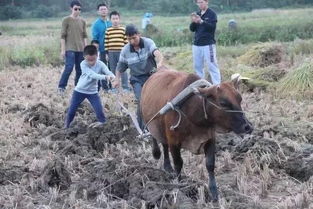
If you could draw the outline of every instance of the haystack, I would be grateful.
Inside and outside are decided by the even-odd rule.
[[[257,45],[256,45],[251,48],[244,54],[238,58],[239,63],[252,66],[265,67],[266,67],[270,65],[280,63],[282,59],[283,53],[283,47],[281,44],[275,43],[261,43]]]
[[[279,81],[277,88],[277,92],[281,95],[286,96],[290,96],[293,98],[313,98],[313,63],[312,59],[308,59],[304,61],[302,65],[286,74],[284,78]]]

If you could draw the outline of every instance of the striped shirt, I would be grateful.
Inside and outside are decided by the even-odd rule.
[[[118,27],[111,27],[106,30],[105,41],[105,50],[108,51],[120,51],[124,46],[128,42],[125,33],[125,28],[120,26]]]

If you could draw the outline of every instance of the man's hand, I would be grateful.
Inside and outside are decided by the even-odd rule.
[[[119,79],[115,78],[112,83],[112,87],[115,88],[119,88],[120,87],[120,83]]]
[[[62,50],[60,54],[60,57],[63,61],[65,58],[65,51]]]
[[[202,21],[201,17],[197,14],[194,12],[191,14],[191,21],[195,23],[201,23]]]
[[[198,15],[196,15],[195,18],[195,22],[198,23],[202,23],[202,20],[200,16]]]
[[[191,21],[195,23],[196,23],[197,17],[198,16],[194,11],[191,15]]]
[[[107,81],[110,82],[108,81],[112,82],[115,78],[115,76],[113,76],[107,75],[106,78]]]
[[[157,67],[157,71],[162,70],[167,70],[168,68],[164,65],[163,64],[158,66]]]

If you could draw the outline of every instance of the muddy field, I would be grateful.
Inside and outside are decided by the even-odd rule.
[[[62,129],[64,117],[71,93],[69,89],[65,98],[58,97],[55,87],[58,79],[59,71],[53,68],[31,68],[0,72],[0,112],[1,116],[0,141],[0,208],[157,208],[268,208],[313,208],[313,107],[310,101],[296,101],[291,98],[278,99],[263,91],[247,92],[243,86],[243,108],[255,128],[253,134],[242,139],[231,133],[218,136],[218,144],[216,174],[220,197],[219,204],[211,205],[207,184],[207,175],[203,156],[195,156],[183,150],[184,165],[182,182],[178,182],[176,178],[162,170],[162,158],[158,161],[154,160],[151,153],[151,144],[149,140],[144,141],[136,138],[137,134],[129,117],[120,112],[116,104],[117,95],[101,94],[108,120],[104,126],[95,122],[95,117],[88,103],[84,103],[78,112],[72,127],[67,130]],[[132,94],[126,94],[117,98],[134,108]]]

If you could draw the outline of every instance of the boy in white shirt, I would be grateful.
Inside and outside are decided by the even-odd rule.
[[[95,45],[89,45],[84,48],[84,61],[81,62],[80,66],[82,70],[82,73],[76,86],[73,93],[70,106],[68,110],[66,119],[65,124],[65,128],[69,128],[70,124],[73,120],[75,116],[76,111],[80,104],[87,98],[91,104],[96,114],[98,121],[104,124],[106,119],[103,110],[100,98],[98,94],[98,80],[112,80],[115,78],[114,74],[110,71],[104,63],[98,59],[98,51]]]

